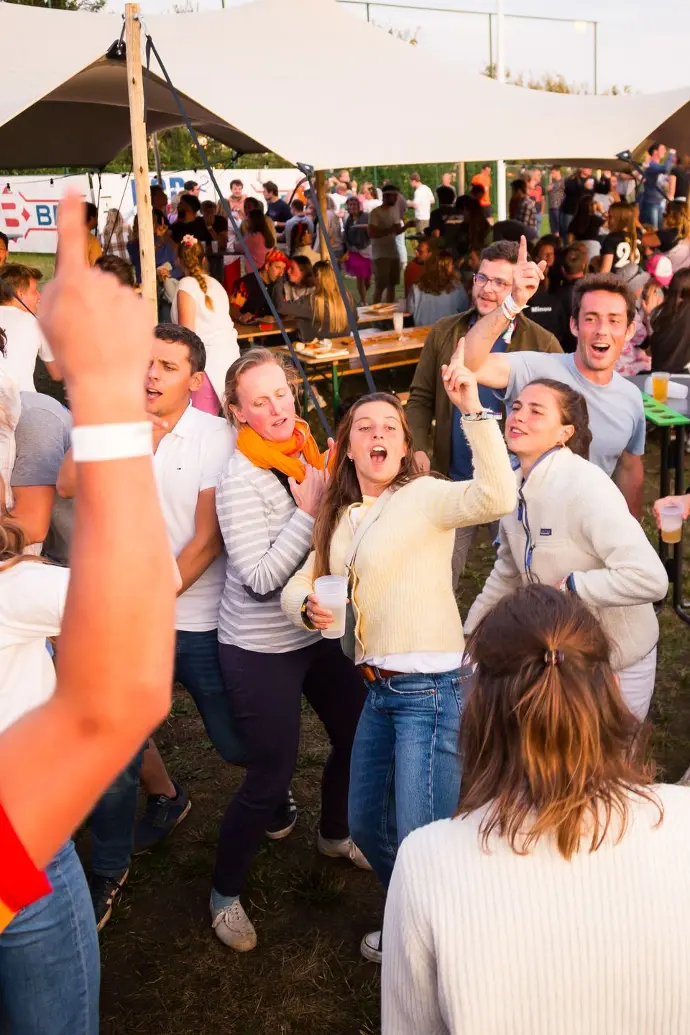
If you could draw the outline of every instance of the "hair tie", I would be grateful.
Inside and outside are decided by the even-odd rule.
[[[564,654],[562,650],[552,650],[554,649],[545,651],[544,656],[544,664],[547,666],[554,666],[564,662]]]
[[[181,244],[185,247],[190,248],[196,245],[197,240],[195,236],[187,234],[182,237]]]

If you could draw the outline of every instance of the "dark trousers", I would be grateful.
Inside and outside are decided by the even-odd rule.
[[[206,631],[176,631],[174,682],[183,684],[192,697],[203,721],[208,737],[225,761],[237,765],[244,765],[244,751],[238,736],[219,664],[217,630]],[[143,754],[143,748],[120,774],[98,802],[91,815],[92,847],[92,869],[94,873],[119,880],[130,865],[139,789],[139,779]]]
[[[338,641],[322,639],[305,648],[280,654],[254,652],[230,645],[220,644],[220,662],[239,734],[246,752],[247,772],[243,783],[227,809],[221,827],[213,884],[216,891],[227,896],[241,894],[248,870],[270,822],[289,787],[298,755],[302,693],[307,699],[326,729],[332,747],[322,775],[321,835],[330,839],[344,839],[349,835],[347,814],[351,748],[366,694],[364,683],[352,662],[342,652]]]

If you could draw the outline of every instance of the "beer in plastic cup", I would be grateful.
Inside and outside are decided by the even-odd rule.
[[[404,313],[401,311],[395,311],[393,314],[393,327],[395,332],[399,334],[402,333],[404,326]]]
[[[340,639],[345,634],[346,607],[348,588],[347,578],[343,576],[323,576],[314,581],[314,592],[320,604],[323,608],[332,612],[333,620],[327,629],[321,630],[323,638]]]
[[[668,503],[663,506],[660,511],[661,537],[663,542],[670,544],[674,544],[680,542],[681,538],[683,521],[683,507],[675,503]]]
[[[668,388],[670,376],[667,372],[653,372],[651,376],[652,380],[652,392],[654,399],[665,404],[668,397]]]

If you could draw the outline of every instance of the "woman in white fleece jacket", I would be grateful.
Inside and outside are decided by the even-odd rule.
[[[528,384],[516,400],[506,422],[506,442],[520,462],[517,510],[501,520],[499,549],[494,568],[469,613],[464,627],[469,634],[495,602],[521,585],[535,581],[577,594],[598,616],[611,642],[613,666],[618,675],[624,700],[639,719],[646,717],[654,687],[659,628],[652,604],[665,596],[668,586],[666,570],[637,520],[630,514],[623,496],[608,475],[587,460],[590,439],[586,401],[580,394],[560,382],[541,379]]]

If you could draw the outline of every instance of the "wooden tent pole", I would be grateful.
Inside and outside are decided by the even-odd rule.
[[[125,6],[125,40],[133,167],[138,224],[142,295],[150,303],[157,321],[157,290],[154,248],[153,222],[150,189],[146,127],[144,116],[144,96],[141,57],[141,25],[139,19],[139,4],[128,2]]]
[[[317,197],[317,202],[323,216],[324,224],[328,226],[327,212],[325,174],[321,169],[315,172],[315,178]],[[322,234],[320,234],[320,257],[322,261],[328,261],[329,255],[326,242]]]

